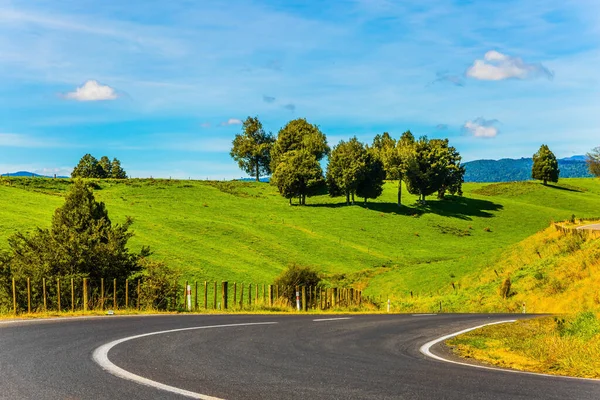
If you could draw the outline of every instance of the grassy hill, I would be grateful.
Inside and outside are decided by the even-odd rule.
[[[97,181],[96,197],[106,203],[112,222],[123,222],[126,216],[134,217],[132,248],[150,245],[156,257],[181,270],[188,280],[224,280],[267,284],[289,263],[311,265],[323,272],[331,282],[363,289],[371,296],[390,295],[399,307],[410,295],[431,297],[422,306],[432,307],[434,296],[454,296],[455,288],[498,262],[504,251],[544,228],[553,220],[565,220],[572,216],[591,217],[599,214],[600,181],[591,179],[564,179],[558,185],[545,187],[535,182],[488,184],[464,184],[465,196],[441,201],[431,198],[423,208],[415,205],[416,198],[405,192],[402,209],[395,206],[396,182],[388,183],[381,198],[367,205],[342,206],[343,199],[324,196],[307,199],[307,207],[291,206],[267,183],[199,181],[155,180]],[[68,180],[7,178],[0,180],[0,249],[7,247],[7,239],[13,232],[48,226],[54,209],[62,204],[64,194],[70,184]]]

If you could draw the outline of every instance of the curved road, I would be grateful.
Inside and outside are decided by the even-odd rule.
[[[503,315],[359,315],[343,319],[335,316],[203,315],[131,317],[109,317],[48,321],[0,323],[0,399],[181,399],[185,397],[117,377],[107,372],[93,360],[92,355],[96,349],[112,341],[136,335],[174,329],[268,322],[273,324],[234,326],[184,330],[140,337],[117,344],[108,351],[109,361],[132,374],[185,390],[226,399],[551,399],[600,399],[600,382],[493,371],[446,363],[425,357],[419,351],[420,346],[432,339],[470,327],[515,317]],[[438,354],[444,350],[439,346],[432,351]]]

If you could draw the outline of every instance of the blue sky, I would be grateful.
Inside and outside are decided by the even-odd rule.
[[[600,0],[518,0],[514,1],[452,0],[235,1],[75,0],[0,1],[0,173],[22,170],[68,175],[83,153],[118,158],[132,177],[237,178],[244,175],[228,155],[231,139],[242,130],[239,122],[248,116],[259,116],[266,130],[276,133],[288,120],[303,117],[320,126],[331,146],[352,136],[369,143],[374,135],[387,130],[396,137],[409,128],[418,136],[448,137],[466,161],[480,158],[529,157],[545,142],[560,157],[583,153],[600,144]]]

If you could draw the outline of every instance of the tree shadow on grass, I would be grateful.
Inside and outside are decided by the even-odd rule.
[[[382,213],[388,213],[409,216],[420,216],[427,213],[466,220],[472,220],[473,217],[484,218],[489,218],[495,215],[491,212],[502,210],[504,206],[490,201],[457,196],[448,196],[443,200],[428,200],[426,204],[403,205],[400,207],[395,203],[370,202],[365,205],[362,201],[356,202],[356,206]],[[347,207],[344,201],[339,203],[319,204],[307,204],[306,207],[319,207],[332,208]]]
[[[572,186],[561,186],[549,184],[547,184],[546,187],[556,189],[565,191],[576,192],[580,193],[584,191],[582,189]]]
[[[503,206],[488,200],[475,199],[466,197],[454,196],[450,196],[444,200],[437,200],[429,201],[424,205],[420,207],[427,212],[449,217],[457,218],[467,220],[472,220],[473,217],[484,218],[490,218],[494,216],[493,212],[499,211],[503,209]]]

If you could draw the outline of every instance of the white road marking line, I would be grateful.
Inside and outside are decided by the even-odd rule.
[[[431,313],[429,314],[412,314],[413,317],[430,316],[435,316],[439,314]]]
[[[91,358],[106,371],[113,375],[123,379],[129,380],[137,383],[191,398],[205,400],[224,400],[219,398],[190,391],[160,383],[129,372],[113,364],[108,358],[108,352],[114,347],[122,343],[144,337],[162,334],[194,330],[217,328],[277,324],[277,322],[261,322],[257,323],[244,323],[206,326],[183,328],[154,332],[132,336],[116,340],[101,346],[94,350]]]
[[[331,318],[317,319],[313,319],[313,322],[318,322],[331,321],[344,320],[348,320],[352,318],[348,317],[343,317],[341,318]]]
[[[459,365],[482,369],[497,371],[530,375],[558,378],[581,380],[600,382],[600,379],[574,377],[559,375],[555,375],[522,371],[511,369],[506,369],[472,364],[446,359],[431,353],[430,348],[437,344],[451,338],[486,326],[507,323],[513,323],[517,320],[505,320],[481,325],[444,336],[426,343],[420,348],[420,352],[425,355],[436,360]]]

